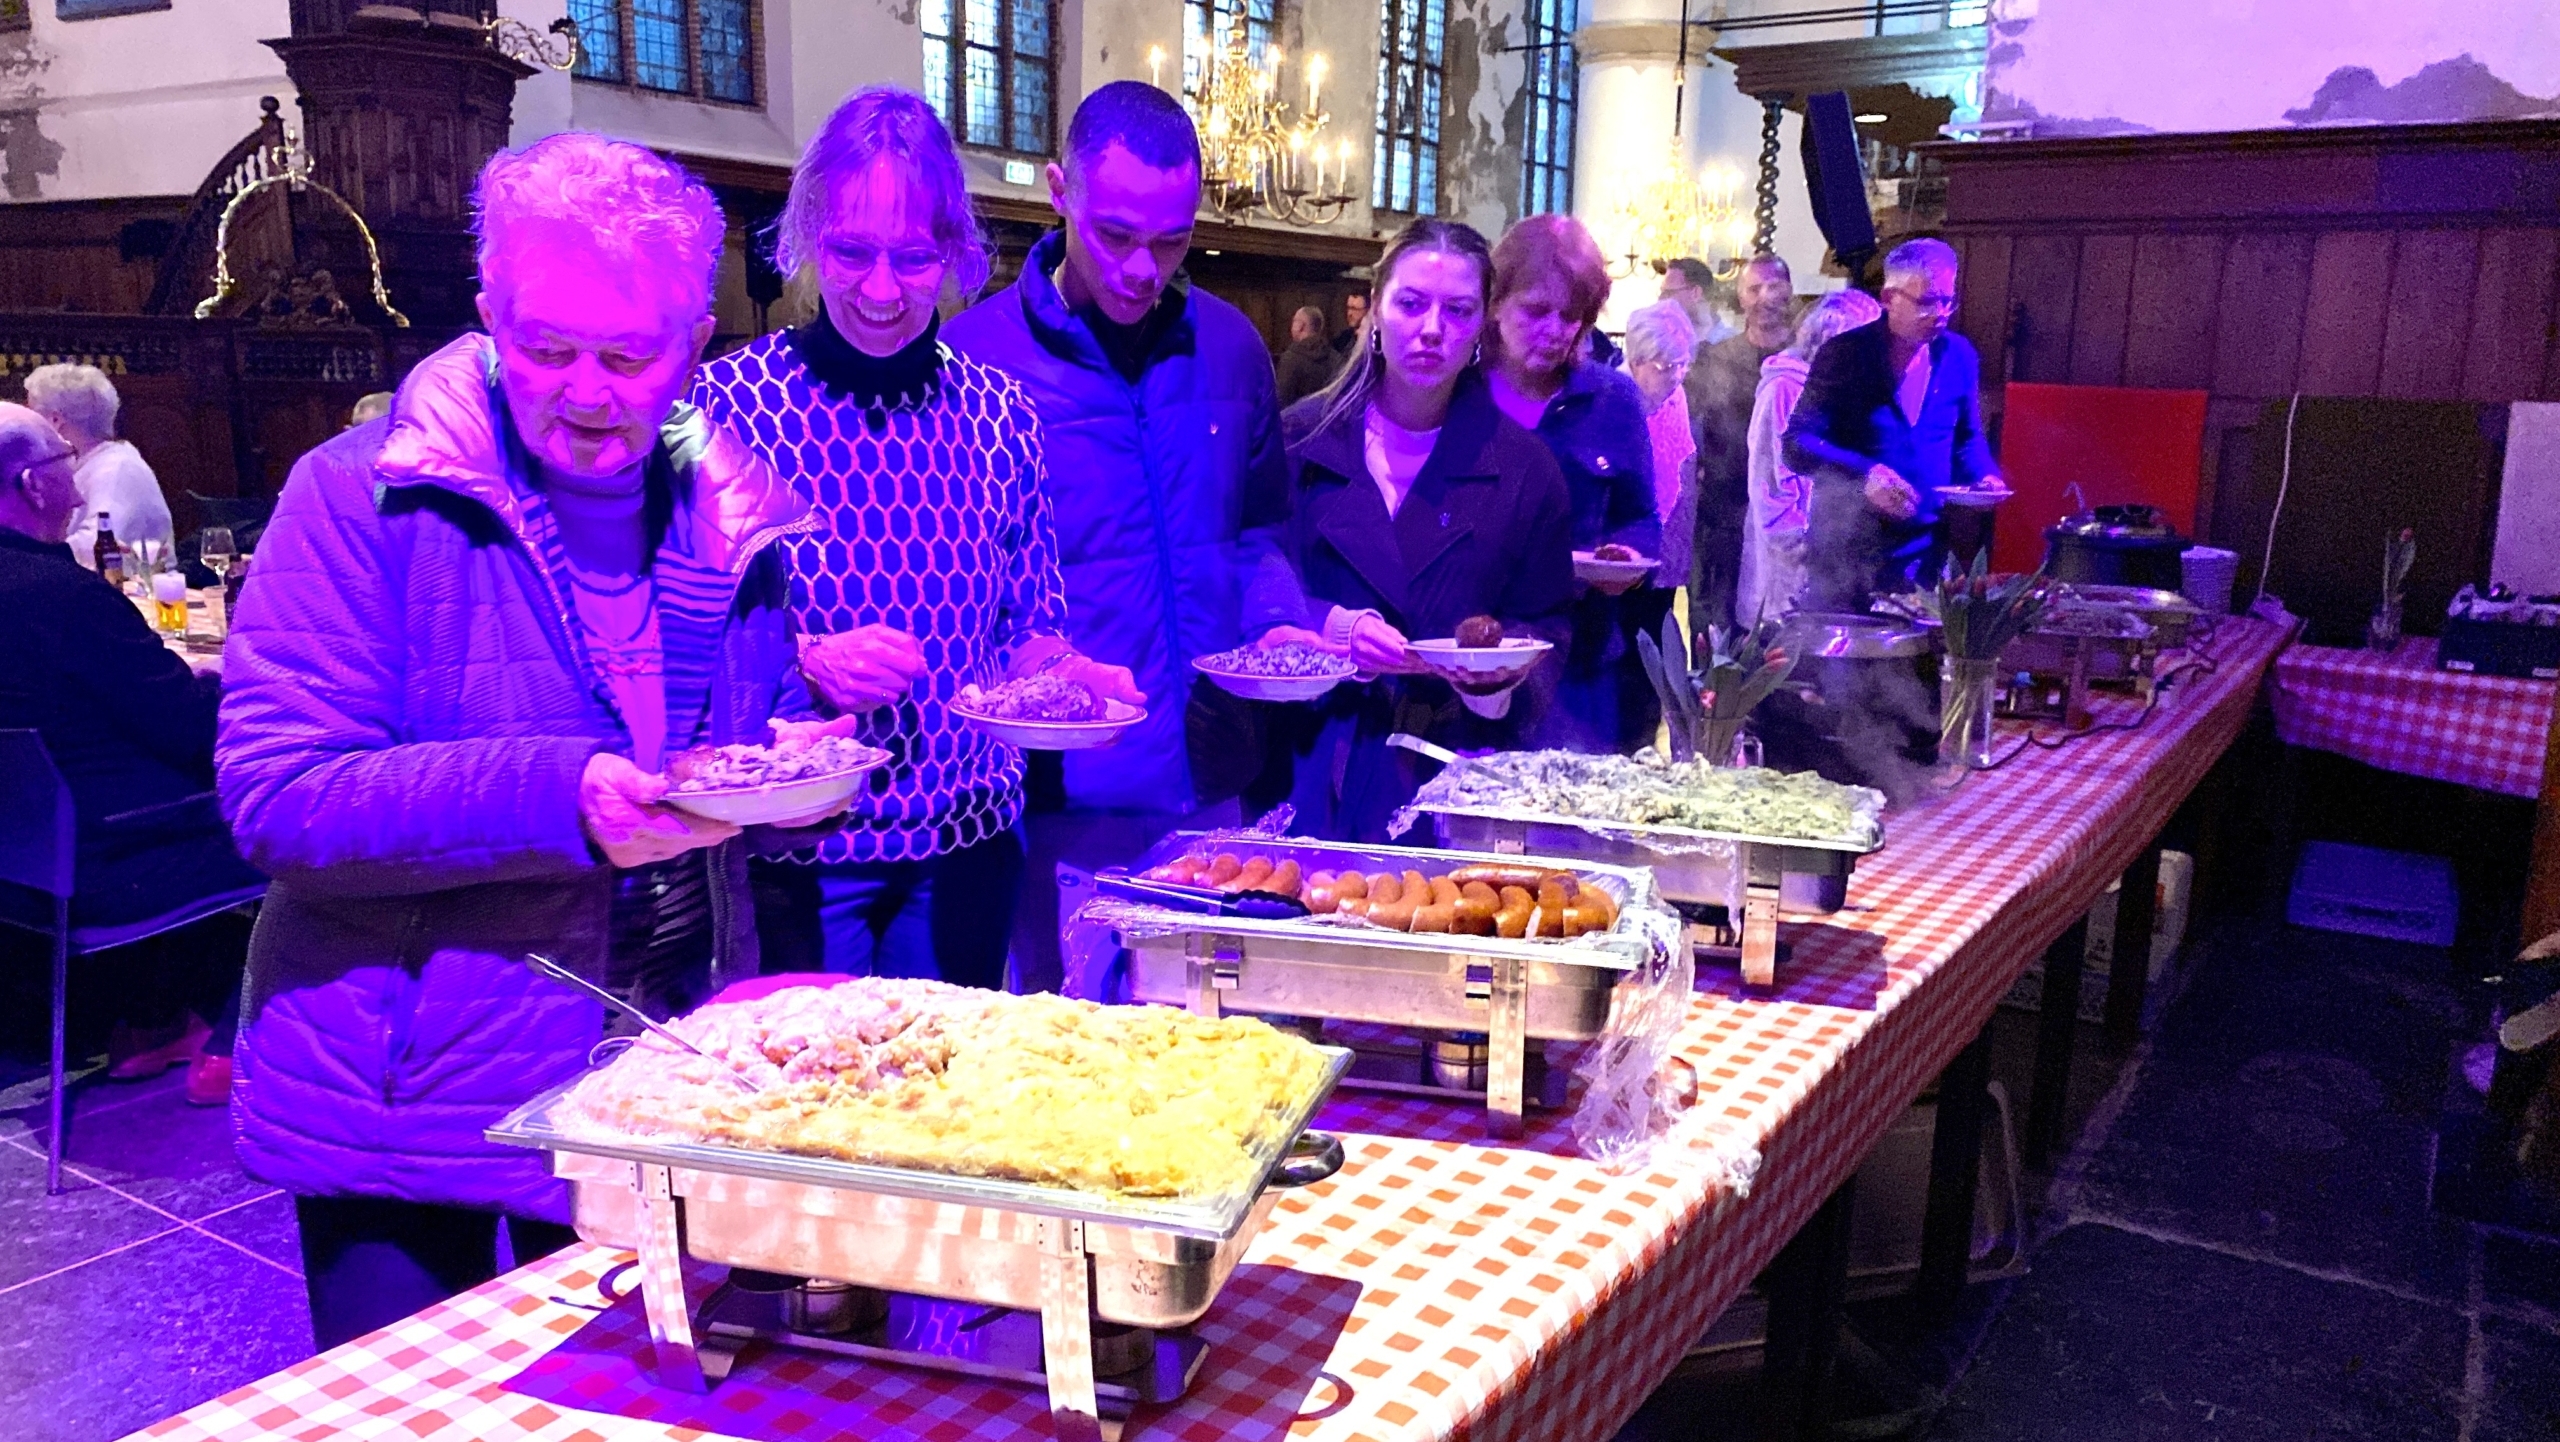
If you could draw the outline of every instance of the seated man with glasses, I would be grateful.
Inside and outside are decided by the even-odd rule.
[[[83,512],[74,448],[36,411],[0,402],[0,728],[37,730],[72,796],[76,837],[74,927],[127,925],[169,913],[202,897],[254,887],[261,878],[239,857],[212,794],[219,679],[197,675],[163,643],[131,601],[75,560],[67,538]],[[227,1099],[246,929],[237,918],[221,916],[110,952],[124,1008],[110,1040],[110,1076],[130,1081],[188,1065],[188,1100],[214,1106]],[[33,930],[51,926],[50,906],[40,897],[11,888],[0,900],[0,918]]]
[[[1949,329],[1957,298],[1958,259],[1951,247],[1932,238],[1898,245],[1886,258],[1882,319],[1833,337],[1817,353],[1783,439],[1787,466],[1816,480],[1808,544],[1811,610],[1859,610],[1871,594],[1896,592],[1935,579],[1944,557],[1943,516],[1948,505],[1993,505],[2007,494],[1982,426],[1979,393],[1979,358],[1969,341]]]

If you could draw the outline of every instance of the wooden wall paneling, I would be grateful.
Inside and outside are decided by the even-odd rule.
[[[2123,385],[2154,388],[2203,389],[2211,386],[2216,356],[2215,306],[2227,239],[2216,233],[2170,233],[2143,234],[2135,247],[2129,331],[2126,346]]]
[[[2029,235],[2017,240],[2010,273],[2010,308],[2012,320],[2010,379],[2068,384],[2080,241],[2076,235]]]
[[[2380,392],[2387,396],[2421,399],[2452,399],[2461,393],[2474,296],[2479,284],[2479,232],[2468,228],[2404,232],[2398,239],[2382,348]]]
[[[2124,384],[2124,367],[2136,244],[2131,234],[2092,234],[2082,239],[2070,340],[2070,380],[2073,384],[2108,387]]]
[[[2320,235],[2315,243],[2302,348],[2299,386],[2303,393],[2322,396],[2367,396],[2376,394],[2390,288],[2394,234],[2387,231],[2332,231]]]
[[[2464,358],[2461,398],[2484,401],[2531,399],[2539,392],[2547,360],[2554,352],[2555,307],[2560,301],[2560,229],[2492,229],[2480,235],[2478,283]]]
[[[1986,393],[1995,392],[2006,379],[2009,360],[2010,285],[2013,245],[2010,236],[1968,236],[1960,239],[1962,266],[1959,327],[1979,352]]]
[[[2223,265],[2216,312],[2215,355],[2211,387],[2218,395],[2260,398],[2290,394],[2296,389],[2302,337],[2311,278],[2314,237],[2308,233],[2260,232],[2232,236]]]

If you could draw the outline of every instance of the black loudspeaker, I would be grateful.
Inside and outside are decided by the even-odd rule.
[[[1865,177],[1847,92],[1835,91],[1808,96],[1800,153],[1808,177],[1809,199],[1819,229],[1855,285],[1860,282],[1866,263],[1877,249],[1878,239],[1868,204]]]

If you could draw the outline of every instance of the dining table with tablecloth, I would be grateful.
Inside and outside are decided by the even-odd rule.
[[[1288,1193],[1197,1330],[1210,1352],[1191,1390],[1173,1405],[1140,1409],[1129,1435],[1155,1442],[1291,1437],[1336,1442],[1455,1438],[1609,1439],[1983,1025],[2012,982],[2124,871],[2238,736],[2289,629],[2248,618],[2225,621],[2148,707],[2124,697],[2099,702],[2099,730],[2075,736],[2010,732],[2002,763],[1889,815],[1887,847],[1861,862],[1840,913],[1789,920],[1776,988],[1757,994],[1731,968],[1702,964],[1678,1049],[1700,1079],[1698,1106],[1645,1166],[1617,1173],[1575,1154],[1567,1113],[1533,1113],[1525,1136],[1500,1145],[1484,1139],[1480,1112],[1433,1097],[1340,1093],[1317,1121],[1345,1138],[1347,1162],[1331,1179]],[[554,1442],[691,1438],[1040,1439],[1052,1434],[1046,1399],[1027,1386],[801,1352],[751,1351],[707,1394],[660,1385],[628,1253],[581,1244],[147,1429],[148,1438]]]

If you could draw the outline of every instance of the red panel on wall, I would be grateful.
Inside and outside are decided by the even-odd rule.
[[[2002,571],[2032,570],[2044,560],[2045,529],[2076,508],[2066,488],[2075,483],[2090,505],[2144,502],[2162,509],[2182,535],[2195,535],[2207,393],[2202,391],[2056,385],[2012,381],[2006,388],[2001,444],[2002,474],[2016,495],[1998,511],[1993,563]]]

